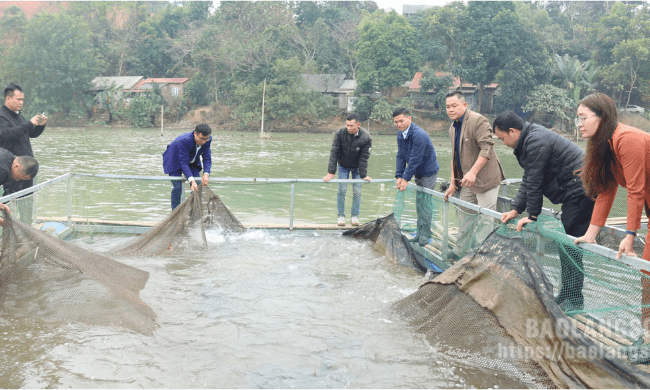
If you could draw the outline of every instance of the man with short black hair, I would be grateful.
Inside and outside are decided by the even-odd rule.
[[[524,225],[535,221],[542,210],[544,195],[554,204],[562,204],[561,221],[567,234],[577,237],[583,237],[589,226],[594,205],[594,201],[586,195],[579,176],[574,173],[582,167],[584,152],[575,144],[566,138],[540,125],[526,122],[511,110],[498,114],[493,124],[495,134],[507,146],[514,148],[513,152],[524,171],[521,184],[511,206],[512,210],[502,214],[501,221],[505,223],[527,210],[529,215],[518,221],[517,230],[521,231]],[[584,299],[582,293],[584,274],[582,268],[582,254],[577,254],[570,257],[568,249],[560,249],[560,255],[562,287],[556,301],[564,311],[583,309]]]
[[[184,175],[190,183],[191,190],[198,191],[198,186],[195,180],[199,178],[202,167],[204,172],[200,183],[206,187],[209,183],[209,176],[211,169],[211,128],[206,124],[198,124],[194,131],[180,135],[173,142],[168,145],[166,150],[163,154],[163,163],[164,173],[174,176],[179,176]],[[178,180],[172,180],[173,188],[171,194],[171,206],[173,211],[180,204],[182,189],[182,182]],[[203,167],[201,161],[203,159]]]
[[[346,126],[339,129],[335,134],[331,148],[327,174],[323,179],[324,183],[333,179],[338,167],[338,179],[360,179],[371,181],[371,177],[367,176],[368,162],[371,152],[372,140],[368,131],[361,127],[359,114],[351,113],[346,117]],[[359,226],[358,216],[360,209],[362,183],[353,183],[353,198],[351,210],[351,226]],[[337,198],[338,217],[337,224],[345,227],[345,200],[347,189],[347,183],[339,183]]]
[[[413,122],[409,110],[403,107],[399,107],[393,113],[394,122],[398,130],[397,139],[398,150],[396,158],[396,188],[400,191],[404,191],[411,178],[415,176],[415,185],[434,190],[439,169],[434,147],[428,134]],[[416,196],[417,228],[417,233],[414,239],[421,246],[425,246],[428,242],[431,235],[432,209],[430,195],[417,191]]]
[[[4,96],[5,100],[4,104],[0,109],[0,147],[5,149],[17,156],[27,156],[34,157],[30,139],[38,137],[43,133],[48,118],[41,114],[33,116],[29,121],[24,118],[22,114],[22,110],[24,101],[24,95],[20,86],[10,82],[4,89]],[[14,193],[33,186],[33,179],[21,181],[10,180],[3,184],[4,195]],[[20,217],[23,222],[31,224],[32,216],[31,210],[32,208],[31,198],[26,198],[27,200],[19,206],[20,212]]]
[[[38,172],[39,166],[37,160],[30,156],[17,156],[5,149],[0,148],[0,185],[3,185],[9,181],[16,182],[28,181],[34,178]],[[1,203],[0,204],[0,210],[5,210],[9,213],[9,207]],[[4,222],[0,217],[0,225]]]

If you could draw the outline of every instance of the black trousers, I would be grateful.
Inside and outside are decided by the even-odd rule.
[[[570,246],[563,245],[560,249],[561,276],[562,286],[559,294],[556,299],[558,303],[568,299],[572,303],[577,306],[583,306],[584,302],[584,298],[582,292],[584,281],[584,275],[582,257],[582,253],[574,251]],[[563,203],[562,208],[561,221],[567,234],[576,237],[580,237],[584,235],[589,227],[595,202],[586,196],[582,196]]]

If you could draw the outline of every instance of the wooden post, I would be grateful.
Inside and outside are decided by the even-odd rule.
[[[164,125],[163,127],[164,117],[164,107],[165,106],[161,105],[161,136],[163,135],[163,131]]]
[[[264,80],[263,91],[262,102],[261,121],[261,134],[263,137],[264,131],[264,113],[265,99],[265,95],[266,77]]]

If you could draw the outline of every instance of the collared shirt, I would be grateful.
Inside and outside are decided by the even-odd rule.
[[[454,153],[454,160],[456,164],[458,171],[462,172],[462,170],[460,162],[459,149],[461,138],[461,132],[464,115],[461,118],[453,122],[453,125],[455,129]]]
[[[410,126],[409,124],[409,126],[406,130],[402,132],[403,139],[406,139],[408,136],[409,131],[413,123],[412,122]]]

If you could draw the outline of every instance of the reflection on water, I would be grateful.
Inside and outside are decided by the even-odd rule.
[[[209,249],[171,257],[120,259],[126,263],[150,272],[151,276],[141,296],[157,313],[160,327],[149,337],[119,328],[90,327],[80,324],[46,323],[37,318],[1,317],[0,332],[4,344],[0,372],[0,387],[149,387],[304,388],[397,388],[465,387],[468,383],[456,372],[458,368],[406,327],[389,309],[392,303],[414,291],[424,279],[422,275],[378,256],[367,243],[341,237],[337,234],[252,232],[227,237],[215,231],[208,231]],[[98,237],[77,239],[76,244],[97,251],[109,251],[124,239]]]

